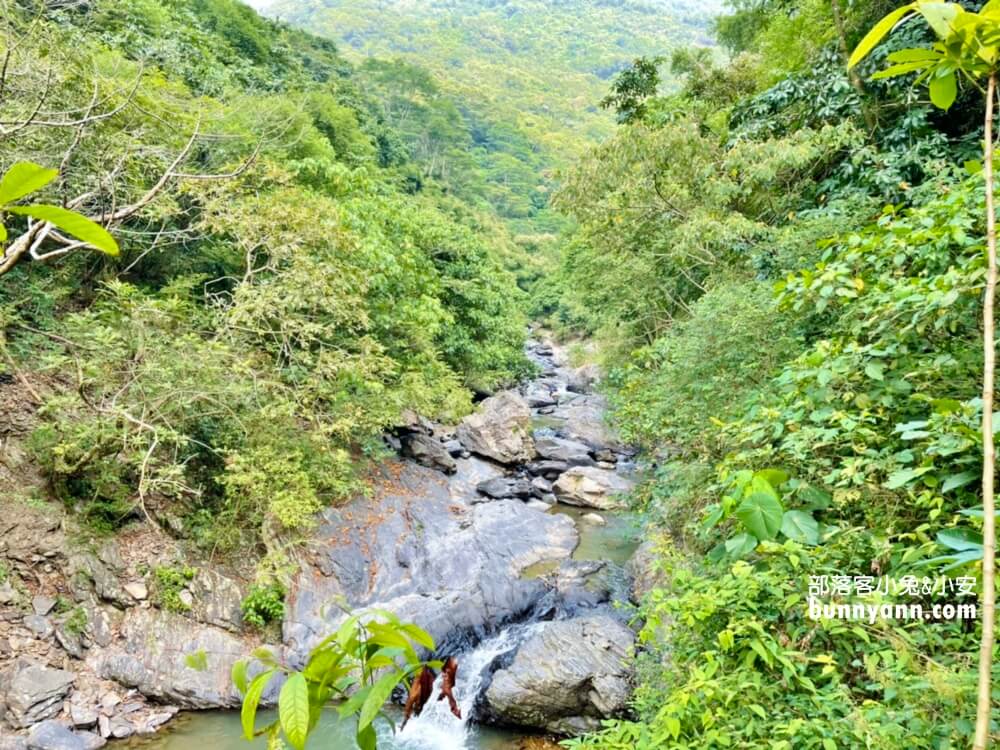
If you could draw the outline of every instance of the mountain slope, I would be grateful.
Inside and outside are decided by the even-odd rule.
[[[596,107],[611,77],[637,56],[661,54],[676,46],[690,43],[709,44],[707,29],[711,17],[720,10],[721,2],[698,3],[693,0],[508,0],[428,0],[259,0],[266,12],[342,42],[343,51],[360,55],[397,55],[434,70],[445,87],[486,112],[508,112],[527,134],[561,157],[577,154],[585,143],[609,134],[612,119]]]

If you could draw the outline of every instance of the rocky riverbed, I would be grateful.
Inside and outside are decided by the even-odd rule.
[[[335,600],[355,610],[383,607],[428,629],[444,650],[465,654],[468,663],[481,663],[465,684],[472,720],[568,734],[583,732],[624,710],[630,693],[632,634],[612,600],[628,597],[626,574],[614,561],[573,559],[582,535],[607,522],[605,514],[620,508],[632,482],[631,454],[605,426],[603,398],[592,390],[599,374],[591,367],[571,369],[559,347],[533,340],[528,352],[541,374],[519,389],[493,394],[460,424],[447,428],[412,414],[388,441],[400,457],[382,464],[372,477],[370,494],[323,512],[303,552],[288,596],[280,643],[270,644],[295,664],[345,616]],[[148,563],[132,559],[126,539],[91,547],[68,539],[63,523],[40,510],[24,509],[4,517],[0,593],[0,749],[97,748],[110,739],[154,732],[180,710],[236,707],[241,700],[228,679],[231,665],[258,644],[244,630],[239,606],[247,587],[238,576],[207,566],[177,569],[170,608],[151,598]],[[138,549],[169,545],[147,528]],[[185,657],[204,652],[209,668],[193,670]],[[486,660],[476,648],[500,648]]]

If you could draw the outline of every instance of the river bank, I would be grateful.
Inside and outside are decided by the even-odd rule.
[[[487,724],[568,735],[588,730],[624,709],[630,685],[629,653],[634,639],[616,602],[627,600],[629,587],[624,565],[639,542],[629,518],[616,514],[635,474],[630,452],[606,429],[603,399],[591,391],[597,374],[592,368],[570,369],[561,350],[548,342],[532,341],[528,351],[540,374],[517,390],[486,398],[477,412],[452,429],[415,417],[388,439],[401,458],[385,462],[373,478],[371,494],[323,513],[302,553],[286,602],[280,644],[271,644],[294,664],[344,616],[331,602],[343,599],[352,610],[381,606],[425,627],[437,640],[440,652],[457,653],[463,665],[458,689],[466,706],[463,722],[430,709],[399,739],[385,738],[387,747],[420,749],[517,747],[523,734],[484,728]],[[46,732],[82,747],[98,747],[104,740],[149,735],[181,710],[232,708],[240,701],[229,681],[229,667],[259,642],[243,628],[239,605],[246,587],[223,572],[202,567],[181,578],[174,595],[186,607],[174,612],[150,595],[155,583],[120,553],[103,548],[88,554],[64,555],[56,550],[29,550],[24,557],[48,560],[52,573],[33,592],[16,559],[1,631],[9,647],[0,693],[7,703],[5,747],[50,747]],[[188,716],[156,740],[156,747],[175,748],[208,742],[233,719],[223,712]],[[69,601],[80,629],[73,641],[59,596]],[[194,672],[185,661],[193,653],[205,653],[208,669]],[[16,681],[27,668],[40,670],[29,686]],[[567,665],[564,651],[568,644],[582,657]]]

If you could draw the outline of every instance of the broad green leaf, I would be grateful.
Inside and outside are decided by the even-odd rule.
[[[798,496],[804,505],[805,510],[822,510],[827,508],[831,505],[833,498],[832,494],[811,485],[803,485],[798,492]]]
[[[884,367],[881,363],[873,362],[869,362],[865,367],[865,373],[872,379],[878,381],[884,381]]]
[[[963,486],[975,480],[980,476],[978,472],[974,471],[966,471],[959,473],[950,475],[945,478],[940,489],[942,494]]]
[[[13,164],[0,180],[0,208],[5,206],[43,188],[56,178],[58,171],[54,169],[48,169],[31,162],[22,161]]]
[[[400,626],[400,629],[406,633],[411,639],[428,650],[433,651],[435,648],[435,641],[431,635],[417,625],[412,623],[407,623]]]
[[[940,109],[947,110],[952,106],[957,96],[957,83],[955,74],[951,72],[943,76],[931,78],[929,85],[929,91],[931,100],[934,105]]]
[[[358,724],[359,729],[363,729],[371,724],[382,709],[391,695],[393,690],[399,682],[401,677],[400,673],[395,670],[382,676],[372,687],[359,713]]]
[[[773,497],[763,493],[754,493],[743,501],[735,511],[736,515],[746,528],[760,540],[769,540],[774,538],[780,529],[784,511],[780,501]]]
[[[964,509],[958,512],[961,515],[981,519],[985,517],[985,512],[983,508],[979,507],[979,508]],[[1000,518],[1000,508],[995,510],[995,516]]]
[[[749,485],[746,489],[744,495],[748,497],[754,494],[764,494],[778,501],[780,498],[774,486],[766,479],[762,475],[755,474]]]
[[[941,57],[941,53],[929,48],[908,48],[893,52],[888,54],[887,60],[892,63],[899,63],[918,62],[933,61]]]
[[[41,204],[8,207],[6,210],[12,213],[26,215],[52,224],[59,229],[76,238],[112,256],[117,256],[119,252],[118,244],[112,236],[101,226],[81,214],[57,206]]]
[[[898,489],[931,470],[931,467],[919,467],[915,468],[903,469],[895,472],[888,477],[885,487],[889,489]]]
[[[247,663],[243,660],[239,660],[233,664],[231,671],[231,678],[234,685],[241,695],[245,695],[247,691]]]
[[[362,729],[357,730],[356,741],[360,750],[377,750],[377,736],[373,726],[369,725]]]
[[[675,740],[679,739],[681,728],[681,722],[675,717],[667,717],[665,721],[667,731],[670,733],[671,737]]]
[[[313,651],[304,670],[307,679],[319,682],[325,681],[331,682],[336,678],[332,675],[340,670],[335,669],[343,659],[345,655],[341,652],[325,649],[318,649]]]
[[[790,510],[784,514],[781,525],[781,533],[788,538],[804,544],[815,545],[820,542],[819,525],[813,516],[800,510]]]
[[[724,542],[721,542],[716,545],[706,554],[706,558],[711,562],[716,563],[722,560],[727,554],[726,546]]]
[[[931,63],[931,61],[918,61],[893,65],[877,72],[870,77],[874,80],[879,80],[892,78],[919,71],[925,70]]]
[[[756,472],[754,476],[762,478],[770,484],[772,488],[776,489],[789,480],[789,473],[779,469],[769,468]]]
[[[848,69],[853,68],[865,58],[871,51],[892,29],[899,21],[915,10],[916,4],[910,3],[887,14],[870,30],[857,46],[853,52],[848,62]]]
[[[943,530],[937,534],[936,538],[939,544],[957,551],[964,551],[983,548],[983,539],[980,533],[970,528],[951,528]]]
[[[277,665],[277,663],[273,653],[269,648],[261,646],[255,649],[251,652],[251,656],[265,665],[273,667]]]
[[[724,517],[724,510],[721,505],[715,504],[708,508],[708,514],[702,523],[702,527],[707,530],[715,527]]]
[[[256,676],[251,682],[244,697],[241,712],[241,722],[245,738],[249,741],[254,739],[256,712],[264,690],[274,674],[274,670],[269,670]]]
[[[8,235],[6,228],[1,222],[0,225],[0,243],[4,243],[7,239]]]
[[[983,557],[983,551],[981,548],[962,551],[951,555],[947,555],[931,558],[918,563],[916,567],[928,567],[942,565],[941,572],[947,572],[954,569],[962,567],[970,563],[980,561]]]
[[[359,711],[361,707],[367,699],[367,697],[371,690],[371,687],[366,685],[357,690],[347,701],[338,705],[337,708],[338,713],[343,717],[349,716]]]
[[[916,4],[917,10],[924,18],[934,31],[937,36],[943,40],[947,39],[953,32],[953,25],[956,19],[963,11],[955,2],[920,2]]]
[[[303,750],[308,735],[310,723],[310,707],[307,681],[302,673],[294,673],[287,680],[280,691],[278,705],[279,718],[285,735],[291,745],[298,750]]]
[[[737,558],[743,557],[753,551],[758,546],[758,539],[753,535],[745,532],[728,539],[725,543],[725,548],[730,557]]]

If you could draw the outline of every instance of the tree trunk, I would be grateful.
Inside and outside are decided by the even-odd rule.
[[[865,98],[866,91],[862,80],[855,67],[848,69],[848,77],[852,85],[859,94],[861,111],[868,129],[873,132],[876,128],[877,124],[870,108],[866,103]],[[840,0],[831,0],[831,8],[841,54],[846,65],[850,57],[840,4]]]
[[[982,611],[982,636],[979,660],[978,693],[974,750],[985,750],[988,746],[992,704],[991,693],[991,678],[994,644],[995,604],[995,515],[994,488],[995,452],[992,423],[995,367],[994,304],[997,276],[996,224],[994,201],[993,140],[994,101],[996,94],[996,73],[992,73],[988,81],[984,136],[984,172],[986,191],[988,271],[984,307],[984,365],[982,430],[983,434],[983,541],[984,545]]]

